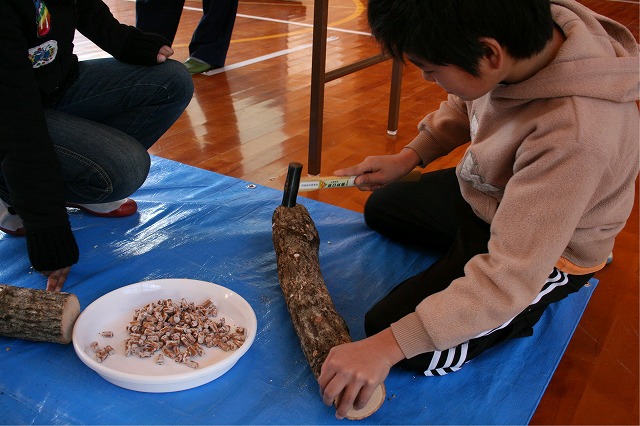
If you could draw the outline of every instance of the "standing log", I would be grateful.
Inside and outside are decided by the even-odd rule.
[[[288,176],[282,205],[275,209],[272,219],[272,228],[273,240],[277,261],[277,269],[280,283],[294,328],[300,340],[301,346],[313,374],[318,379],[322,365],[332,347],[341,344],[351,342],[349,331],[346,323],[335,308],[324,281],[319,264],[319,251],[320,239],[317,229],[306,208],[302,205],[295,205],[295,197],[297,193],[296,179]],[[359,410],[352,409],[346,417],[353,420],[368,417],[380,407],[385,397],[384,385],[380,385],[365,408]],[[302,165],[296,165],[298,176]]]
[[[71,343],[72,333],[75,322],[80,313],[80,304],[75,294],[32,289],[0,284],[0,335],[35,341],[44,341],[65,344]]]

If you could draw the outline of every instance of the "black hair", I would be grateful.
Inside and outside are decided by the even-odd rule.
[[[411,54],[437,65],[456,65],[473,75],[477,76],[479,60],[486,55],[486,47],[479,41],[481,37],[494,38],[513,58],[522,59],[531,57],[542,50],[551,39],[554,25],[550,8],[550,0],[368,0],[368,19],[373,35],[381,45],[383,50],[396,59],[404,61],[404,54]]]

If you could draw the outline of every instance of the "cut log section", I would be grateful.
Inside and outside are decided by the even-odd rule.
[[[36,341],[42,341],[66,344],[71,343],[73,327],[80,313],[80,305],[76,295],[69,293],[32,289],[0,284],[0,335],[4,336]]]
[[[280,283],[294,328],[300,340],[301,346],[313,374],[318,379],[322,365],[332,347],[351,341],[347,324],[335,308],[324,281],[319,264],[319,249],[320,241],[318,231],[307,210],[303,205],[295,205],[295,197],[297,193],[297,185],[286,186],[282,205],[275,209],[272,219],[272,228],[273,240],[277,261],[277,269]],[[383,403],[386,395],[384,385],[380,385],[365,408],[358,410],[353,409],[347,414],[347,418],[354,420],[365,418],[374,413]],[[286,182],[292,182],[289,177]]]

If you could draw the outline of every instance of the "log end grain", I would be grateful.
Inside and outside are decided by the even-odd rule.
[[[69,295],[65,300],[65,304],[61,320],[61,334],[58,343],[67,344],[72,341],[72,336],[73,328],[81,310],[79,301],[76,295],[68,293]]]
[[[0,335],[36,341],[42,341],[66,344],[71,343],[74,324],[80,313],[80,303],[74,294],[62,292],[53,292],[44,290],[19,287],[4,284],[0,284]]]
[[[380,384],[375,390],[367,404],[361,409],[357,410],[353,408],[347,412],[346,418],[350,420],[361,420],[371,415],[378,410],[383,403],[386,397],[386,390],[384,384]]]

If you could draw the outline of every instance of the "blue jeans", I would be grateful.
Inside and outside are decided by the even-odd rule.
[[[109,58],[83,61],[79,65],[79,78],[54,106],[44,109],[50,137],[54,145],[62,169],[65,186],[65,201],[76,203],[101,203],[115,201],[129,196],[143,184],[149,172],[150,160],[147,149],[153,145],[179,117],[191,100],[193,93],[193,81],[183,64],[173,60],[151,67],[130,65]],[[0,197],[9,200],[7,187],[4,178],[0,174]]]

